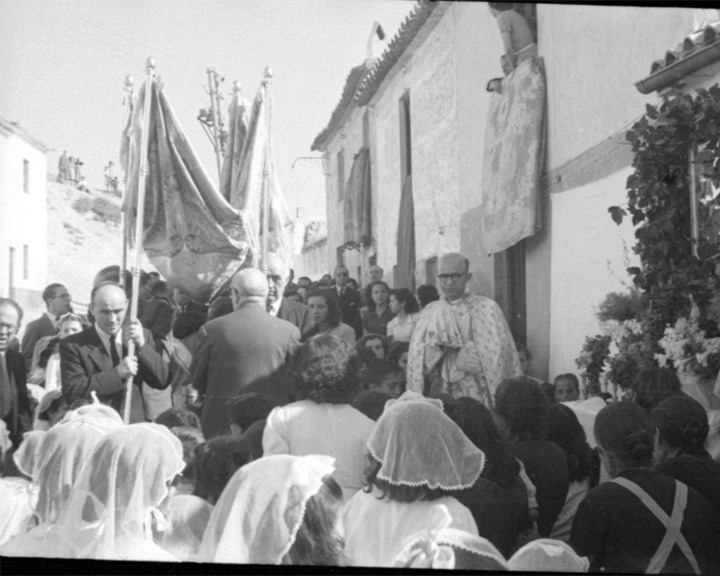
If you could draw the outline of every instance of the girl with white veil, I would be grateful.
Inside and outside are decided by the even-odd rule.
[[[76,416],[55,426],[46,432],[35,433],[25,440],[33,441],[37,437],[43,440],[33,451],[31,445],[22,451],[17,463],[23,473],[30,474],[39,491],[35,508],[33,522],[26,524],[26,528],[34,528],[27,533],[19,535],[0,548],[1,554],[12,556],[46,556],[46,549],[38,544],[56,522],[63,507],[69,499],[72,489],[83,466],[91,456],[96,446],[107,433],[122,426],[122,422],[107,418],[97,418]]]
[[[50,557],[124,560],[177,561],[175,557],[163,550],[152,541],[152,525],[155,518],[162,523],[156,508],[168,493],[168,484],[184,467],[181,443],[165,426],[144,423],[124,426],[102,438],[82,469],[68,501],[55,524],[34,541],[34,548],[41,551],[41,555]],[[24,547],[12,555],[30,556],[34,550]],[[4,546],[0,554],[5,554]]]
[[[282,564],[331,565],[340,564],[343,542],[336,530],[337,514],[342,503],[342,490],[331,476],[335,470],[334,459],[328,456],[312,455],[305,456],[273,455],[262,458],[244,466],[236,472],[214,508],[197,557],[197,561],[245,564]]]

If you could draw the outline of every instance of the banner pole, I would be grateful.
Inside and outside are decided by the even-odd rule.
[[[130,321],[137,319],[138,306],[142,244],[144,229],[144,214],[146,179],[148,168],[148,160],[147,155],[149,143],[150,112],[153,80],[155,67],[155,61],[149,57],[146,62],[146,75],[141,143],[139,154],[140,162],[137,201],[136,206],[134,260],[132,272],[132,295],[130,305]],[[130,413],[133,382],[133,377],[127,378],[125,402],[123,418],[126,424],[130,424]],[[128,343],[128,356],[135,355],[135,342],[131,339]]]
[[[263,224],[262,229],[263,233],[262,240],[262,257],[263,269],[267,274],[267,261],[269,237],[269,229],[270,219],[269,215],[270,209],[269,184],[270,138],[271,103],[270,94],[270,85],[273,77],[272,70],[266,66],[264,73],[263,86],[265,90],[266,106],[267,142],[265,151],[263,181],[262,189],[263,195]]]
[[[124,271],[127,270],[128,248],[128,232],[127,228],[128,224],[128,220],[124,210],[121,213],[122,247],[122,252],[121,271],[119,280],[124,289],[126,282]],[[126,115],[131,123],[133,106],[132,102],[134,90],[134,78],[129,74],[125,79],[124,85],[126,110]],[[127,170],[123,179],[123,197],[127,188]]]

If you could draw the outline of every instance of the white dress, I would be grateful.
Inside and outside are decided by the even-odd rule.
[[[17,477],[0,478],[0,545],[16,536],[25,532],[33,515],[38,498],[39,488],[26,479]]]
[[[359,492],[345,505],[342,511],[346,545],[344,551],[352,566],[366,566],[391,567],[404,541],[415,533],[431,526],[431,510],[438,504],[446,506],[452,518],[450,526],[478,536],[477,526],[469,509],[454,498],[448,496],[432,501],[417,501],[410,503],[397,502],[379,498],[380,492],[373,488],[373,493]]]
[[[398,342],[410,342],[414,330],[420,317],[420,312],[408,314],[403,323],[401,324],[398,315],[390,321],[387,326],[387,336]]]
[[[368,439],[376,423],[354,408],[346,404],[319,404],[308,400],[304,400],[275,408],[268,417],[263,436],[263,445],[264,455],[285,454],[300,456],[315,454],[331,456],[336,459],[336,468],[333,477],[342,488],[345,502],[362,487],[364,478],[363,472]]]

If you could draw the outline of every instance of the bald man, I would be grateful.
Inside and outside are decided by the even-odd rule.
[[[287,262],[276,253],[269,253],[267,259],[267,278],[269,291],[267,302],[267,310],[270,315],[288,321],[297,326],[303,338],[313,329],[314,325],[309,309],[305,304],[285,299],[284,293],[292,276],[292,272]]]
[[[162,344],[154,339],[150,331],[143,328],[139,320],[126,321],[128,301],[124,290],[120,284],[112,281],[104,281],[95,286],[91,294],[90,310],[95,324],[80,332],[60,340],[60,355],[62,388],[63,394],[70,404],[79,399],[90,399],[93,390],[101,402],[110,405],[121,413],[125,396],[125,379],[132,377],[138,391],[143,381],[150,387],[161,390],[169,386],[168,369],[162,357]],[[136,356],[127,356],[127,345],[131,339],[135,342]]]
[[[236,274],[231,281],[231,294],[234,309],[232,313],[209,321],[200,329],[198,347],[193,357],[190,371],[193,384],[200,394],[205,395],[201,417],[202,430],[206,439],[230,433],[230,410],[229,401],[244,393],[256,392],[271,398],[274,403],[283,404],[290,400],[284,384],[285,364],[300,342],[300,331],[291,323],[267,314],[268,280],[260,270],[247,267]]]
[[[522,372],[513,338],[506,320],[499,306],[491,299],[467,292],[467,284],[472,277],[467,259],[459,253],[450,253],[441,257],[438,266],[438,281],[444,298],[429,304],[424,308],[412,336],[408,358],[407,388],[423,393],[425,376],[434,373],[442,382],[442,391],[454,397],[468,396],[480,400],[488,407],[492,407],[495,391],[504,379],[521,376]]]

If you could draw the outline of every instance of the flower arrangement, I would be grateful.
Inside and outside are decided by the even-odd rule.
[[[591,393],[596,393],[600,391],[600,382],[601,376],[605,368],[605,364],[609,355],[609,348],[611,341],[611,336],[597,335],[593,337],[587,337],[580,355],[575,361],[577,366],[580,370],[582,379]]]
[[[666,366],[671,362],[677,370],[695,374],[702,379],[715,378],[720,368],[720,337],[707,338],[705,330],[701,329],[697,317],[691,313],[690,319],[682,318],[678,319],[673,326],[667,326],[659,344],[665,353],[654,355],[661,368]]]

